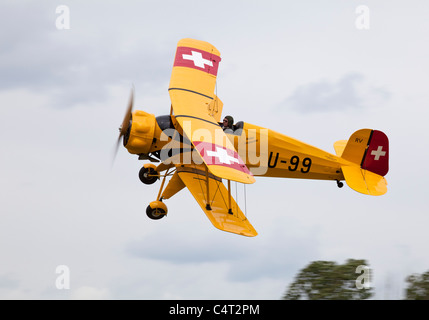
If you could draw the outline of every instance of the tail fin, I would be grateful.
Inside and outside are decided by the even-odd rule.
[[[383,195],[387,190],[387,183],[384,177],[388,172],[389,168],[389,142],[387,137],[382,131],[367,129],[361,129],[352,134],[344,148],[344,142],[336,142],[335,147],[338,154],[343,149],[342,153],[338,155],[357,166],[347,165],[342,166],[342,170],[347,183],[352,189],[365,194],[374,195]]]

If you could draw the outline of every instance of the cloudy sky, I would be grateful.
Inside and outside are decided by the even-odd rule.
[[[22,1],[0,0],[0,231],[0,299],[279,299],[298,272],[313,260],[325,260],[343,263],[349,258],[367,260],[374,272],[375,299],[401,299],[406,285],[403,278],[413,273],[423,273],[429,269],[429,220],[426,182],[429,178],[425,165],[428,158],[429,74],[429,3],[423,0],[371,1],[210,1]],[[363,196],[346,187],[339,190],[334,182],[258,178],[256,183],[246,187],[246,204],[242,185],[238,185],[239,201],[259,235],[254,238],[241,237],[215,229],[186,189],[167,201],[169,216],[159,221],[151,221],[145,214],[146,205],[157,197],[158,186],[145,186],[138,180],[138,172],[143,163],[121,147],[112,168],[111,157],[132,85],[136,90],[135,107],[157,115],[169,114],[170,102],[167,90],[177,42],[186,37],[207,41],[218,47],[222,57],[218,76],[217,93],[224,103],[224,111],[236,119],[264,126],[332,152],[334,141],[347,138],[360,128],[382,129],[390,138],[390,171],[387,176],[389,192],[381,197]],[[62,4],[69,9],[69,29],[61,29],[65,22],[56,11]],[[64,274],[62,266],[68,271],[69,289],[58,289],[58,282]],[[360,5],[366,5],[369,19],[363,29]]]

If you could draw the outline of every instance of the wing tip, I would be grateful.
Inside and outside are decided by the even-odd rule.
[[[199,49],[210,52],[213,52],[215,55],[220,56],[220,52],[219,51],[215,46],[208,42],[200,40],[189,38],[184,38],[180,40],[179,39],[177,46],[184,46]]]

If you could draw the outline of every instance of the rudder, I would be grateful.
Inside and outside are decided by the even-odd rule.
[[[363,169],[370,171],[379,175],[384,176],[388,173],[389,167],[389,141],[387,136],[381,131],[369,129],[361,129],[352,134],[352,135],[348,141],[341,156],[344,159],[359,165]]]

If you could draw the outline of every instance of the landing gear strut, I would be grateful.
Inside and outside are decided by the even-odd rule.
[[[166,177],[170,175],[168,167],[166,167],[161,165],[157,167],[152,164],[146,164],[140,169],[139,176],[141,181],[146,184],[153,184],[156,180],[160,179],[160,171],[167,170],[166,174],[163,174],[163,178],[157,198],[159,200],[152,201],[146,209],[146,213],[149,218],[154,220],[158,220],[164,217],[168,213],[167,207],[162,201],[163,197],[162,192],[166,179]],[[160,169],[159,171],[156,169]]]

